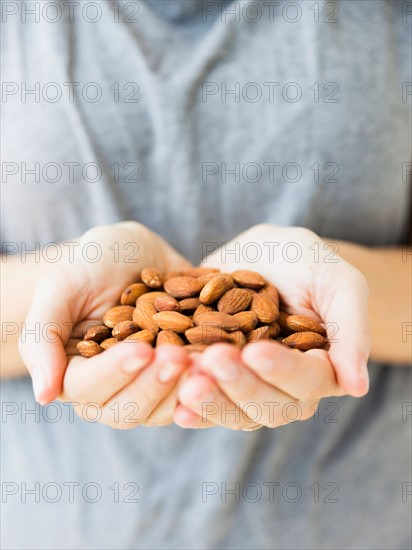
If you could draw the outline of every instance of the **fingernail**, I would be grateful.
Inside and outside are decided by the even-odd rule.
[[[215,364],[210,367],[211,373],[218,379],[224,382],[233,382],[238,378],[239,374],[239,369],[236,363],[231,361],[227,361],[227,362],[219,364]]]
[[[46,389],[47,383],[46,377],[41,368],[36,367],[31,374],[34,394],[37,402],[42,403],[40,398],[42,393]]]
[[[176,378],[180,373],[182,369],[182,366],[171,362],[167,362],[161,366],[158,373],[158,377],[159,381],[164,382],[169,382]]]
[[[361,366],[360,367],[359,374],[360,378],[364,381],[367,387],[368,390],[369,388],[369,375],[367,366],[367,362],[362,362]]]
[[[133,373],[138,371],[144,367],[148,364],[148,358],[136,357],[135,357],[128,359],[123,365],[123,370],[127,373]]]

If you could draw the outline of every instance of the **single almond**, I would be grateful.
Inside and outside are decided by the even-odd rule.
[[[201,291],[199,296],[200,302],[205,305],[209,305],[218,300],[228,289],[227,281],[224,276],[216,276],[209,281],[205,285]]]
[[[278,291],[274,285],[270,283],[267,283],[263,288],[259,290],[259,294],[264,295],[270,298],[275,304],[279,309],[279,295]]]
[[[156,269],[152,268],[144,268],[141,273],[141,278],[143,282],[150,288],[157,289],[162,287],[164,281],[164,277],[163,273]]]
[[[196,268],[193,268],[187,269],[181,272],[181,275],[186,276],[197,278],[204,275],[213,274],[219,273],[219,269],[213,268],[194,267]]]
[[[176,332],[169,330],[163,330],[158,333],[156,344],[157,348],[161,345],[166,344],[170,344],[179,346],[183,346],[184,344],[183,340],[180,337]]]
[[[233,318],[237,324],[239,330],[243,332],[249,332],[255,329],[258,323],[258,319],[256,313],[252,311],[243,311],[233,315]]]
[[[191,298],[186,298],[180,301],[179,304],[181,311],[187,314],[187,313],[194,312],[200,304],[200,302],[199,298],[195,297]]]
[[[246,310],[249,306],[252,300],[252,296],[244,289],[237,288],[233,288],[225,293],[219,300],[217,306],[218,310],[223,313],[234,314]]]
[[[245,334],[247,340],[249,343],[254,342],[260,341],[261,340],[265,340],[269,339],[269,327],[267,326],[263,326],[265,327],[260,327],[253,330]]]
[[[77,349],[82,356],[88,358],[92,357],[102,352],[103,350],[101,346],[96,342],[90,340],[88,341],[81,341],[77,343]]]
[[[121,296],[120,301],[122,305],[126,305],[135,306],[137,299],[142,295],[149,292],[149,287],[142,283],[135,283],[126,287],[123,292]]]
[[[181,308],[178,301],[174,298],[165,294],[164,296],[159,296],[155,299],[154,304],[155,309],[159,312],[166,311],[175,311],[180,312]]]
[[[135,308],[131,306],[127,305],[123,305],[119,306],[116,306],[108,310],[105,314],[103,318],[103,322],[107,327],[112,328],[118,323],[122,321],[130,321],[133,319],[133,315]]]
[[[207,347],[207,345],[205,344],[188,344],[184,346],[184,347],[188,353],[202,353]]]
[[[255,312],[258,318],[261,323],[269,324],[277,320],[279,316],[279,311],[277,307],[272,300],[268,297],[264,295],[257,293],[252,296],[252,301],[250,307],[251,311]]]
[[[104,340],[100,343],[101,348],[104,350],[105,350],[119,342],[115,339],[116,338],[111,337]]]
[[[164,283],[164,288],[167,293],[176,298],[179,299],[189,298],[198,295],[202,289],[203,284],[193,277],[185,276],[182,276],[169,279]]]
[[[204,304],[200,304],[195,311],[193,317],[194,322],[196,322],[196,318],[200,315],[204,313],[207,313],[215,311],[213,307],[209,306],[205,306]]]
[[[238,330],[235,331],[230,333],[230,341],[235,345],[240,348],[242,348],[246,345],[247,341],[246,337],[242,331]]]
[[[231,274],[233,278],[237,284],[243,287],[255,289],[260,289],[266,285],[266,281],[264,277],[258,273],[254,271],[248,270],[237,270]]]
[[[161,291],[153,291],[144,294],[138,298],[137,303],[136,301],[136,306],[145,303],[149,303],[153,305],[154,305],[155,300],[160,297],[168,297],[168,293]]]
[[[284,317],[284,324],[286,329],[292,332],[303,332],[305,331],[316,332],[324,336],[326,335],[326,330],[321,324],[314,320],[305,316],[299,315],[289,315]]]
[[[194,321],[195,325],[201,326],[206,323],[215,325],[227,331],[235,331],[240,329],[238,320],[237,322],[234,316],[225,313],[215,311],[209,312],[198,315],[195,316]]]
[[[112,336],[118,340],[123,340],[139,330],[138,326],[135,322],[131,321],[123,321],[116,324],[112,331]]]
[[[303,351],[307,351],[311,349],[322,348],[324,347],[327,341],[323,336],[316,332],[303,331],[305,332],[297,332],[292,334],[287,337],[282,339],[282,343],[286,345],[291,348],[297,349]]]
[[[126,338],[125,338],[124,342],[145,342],[149,344],[153,344],[154,341],[156,336],[152,331],[146,329],[138,331],[132,334]]]
[[[110,337],[111,333],[110,329],[104,325],[98,325],[92,327],[88,329],[84,336],[84,340],[87,341],[91,340],[95,342],[99,343],[106,339]]]
[[[212,344],[218,342],[230,342],[230,337],[229,333],[220,328],[214,324],[203,323],[203,325],[192,328],[186,330],[185,335],[188,340],[191,344]]]
[[[177,312],[169,311],[153,314],[153,320],[160,329],[165,330],[169,330],[180,333],[184,332],[193,326],[193,321],[189,317]]]
[[[279,323],[275,321],[269,325],[269,337],[273,339],[277,338],[279,335],[281,331],[281,329]]]
[[[145,329],[151,331],[156,335],[158,331],[158,327],[156,323],[153,318],[157,312],[153,304],[149,303],[141,303],[139,302],[135,309],[133,316],[133,320],[141,329]]]

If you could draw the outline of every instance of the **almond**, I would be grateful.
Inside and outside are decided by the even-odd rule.
[[[258,323],[258,319],[256,313],[252,311],[243,311],[233,315],[233,318],[238,325],[238,329],[244,332],[249,332],[256,328]]]
[[[251,303],[252,297],[246,290],[238,288],[233,288],[225,293],[219,300],[217,306],[218,310],[223,313],[234,314],[247,309]]]
[[[205,344],[189,344],[184,346],[188,353],[200,353],[204,351],[207,347],[207,345]]]
[[[292,332],[301,332],[305,331],[316,332],[324,336],[326,332],[325,328],[316,321],[312,319],[305,316],[299,315],[288,315],[283,318],[284,325],[286,329]]]
[[[260,327],[249,332],[245,335],[247,340],[249,343],[254,342],[265,339],[265,340],[269,339],[269,327],[267,326],[263,326],[265,327]]]
[[[137,299],[142,295],[149,292],[149,287],[142,283],[135,283],[126,287],[122,293],[120,301],[122,305],[126,305],[135,306]]]
[[[193,277],[185,276],[182,276],[169,279],[164,283],[164,288],[167,293],[176,298],[181,299],[192,297],[199,294],[202,289],[203,284]]]
[[[213,324],[227,331],[234,331],[239,330],[239,324],[233,316],[225,313],[213,311],[213,312],[204,313],[196,316],[194,319],[195,325],[200,326],[206,323],[209,324]]]
[[[258,273],[254,271],[246,270],[237,270],[231,274],[235,282],[239,285],[243,287],[255,289],[260,289],[266,285],[266,281],[264,277]]]
[[[114,338],[111,337],[104,340],[100,343],[101,348],[104,350],[105,350],[117,343],[119,342]]]
[[[215,311],[213,307],[209,306],[206,306],[202,304],[200,304],[195,311],[193,317],[194,322],[196,322],[196,318],[201,314]]]
[[[263,288],[259,290],[259,294],[269,297],[275,304],[279,309],[279,294],[276,288],[273,284],[269,283],[267,283]]]
[[[134,333],[126,338],[125,338],[124,342],[145,342],[151,344],[153,344],[154,341],[156,336],[152,331],[144,329]]]
[[[287,337],[282,339],[282,343],[288,346],[288,347],[297,349],[303,351],[307,351],[311,349],[320,348],[324,347],[326,343],[326,339],[321,335],[316,332],[303,331],[305,332],[297,332]]]
[[[235,345],[240,348],[242,348],[246,345],[247,341],[246,337],[242,331],[238,330],[235,331],[230,333],[230,341]]]
[[[278,337],[281,331],[281,329],[279,323],[275,321],[269,325],[269,337],[274,339]]]
[[[213,324],[203,324],[202,326],[198,326],[185,331],[185,335],[191,344],[212,344],[218,342],[230,342],[230,337],[229,333],[220,328]]]
[[[141,329],[145,329],[151,331],[156,335],[158,331],[158,327],[156,323],[153,318],[157,312],[154,306],[150,303],[139,303],[136,307],[133,316],[133,320]]]
[[[157,347],[164,344],[170,344],[179,346],[183,346],[184,344],[183,340],[180,337],[177,333],[170,330],[163,330],[158,333],[158,334],[156,342]]]
[[[277,307],[271,299],[264,295],[258,293],[253,295],[250,309],[257,314],[258,320],[262,323],[269,324],[277,320],[279,316],[279,311]]]
[[[164,296],[159,296],[155,299],[154,304],[155,309],[159,312],[166,311],[175,311],[180,312],[181,308],[178,301],[174,298],[165,294]]]
[[[149,303],[153,305],[154,305],[155,300],[160,297],[169,297],[169,296],[166,292],[160,291],[154,291],[141,295],[138,299],[136,303],[136,306],[144,303]]]
[[[181,311],[185,313],[194,312],[200,304],[200,302],[199,298],[195,297],[193,298],[187,298],[180,301],[179,304]]]
[[[132,321],[123,321],[116,324],[112,331],[113,337],[117,340],[123,340],[132,334],[138,331],[139,329],[138,325]]]
[[[204,275],[214,274],[218,274],[220,269],[212,268],[195,267],[195,268],[188,269],[181,272],[181,275],[186,276],[197,278]]]
[[[160,329],[164,330],[168,330],[180,333],[184,332],[193,326],[193,321],[188,317],[180,313],[169,311],[153,314],[153,320]]]
[[[83,338],[86,341],[92,340],[93,341],[99,343],[106,339],[110,337],[111,333],[109,328],[104,325],[98,325],[88,329]]]
[[[133,319],[133,315],[135,308],[131,306],[127,305],[120,305],[122,306],[117,306],[110,309],[106,312],[103,318],[103,322],[107,327],[112,328],[118,323],[122,321],[130,321]]]
[[[92,357],[102,352],[103,350],[101,346],[96,342],[90,340],[88,341],[81,341],[77,343],[77,349],[82,356],[88,358]]]
[[[150,268],[144,268],[141,273],[141,278],[143,282],[149,287],[154,289],[158,289],[162,286],[164,281],[164,277],[162,273],[156,269]]]
[[[216,301],[228,290],[227,285],[227,281],[225,277],[221,276],[216,276],[206,283],[201,292],[199,298],[202,304],[209,305]]]

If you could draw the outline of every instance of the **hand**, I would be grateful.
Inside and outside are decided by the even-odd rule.
[[[161,407],[151,418],[151,423],[166,423],[171,422],[176,395],[167,399],[179,376],[189,364],[186,351],[165,346],[156,351],[146,344],[129,342],[114,347],[101,354],[88,359],[78,356],[73,339],[82,338],[85,324],[102,319],[104,313],[117,302],[123,289],[135,280],[140,271],[145,267],[155,267],[163,271],[184,269],[192,266],[159,236],[137,222],[125,222],[109,226],[96,227],[84,234],[75,248],[75,256],[59,264],[51,264],[47,274],[38,284],[26,322],[26,327],[40,326],[41,340],[26,335],[20,341],[20,353],[32,377],[37,400],[44,405],[56,398],[81,404],[93,402],[102,407],[102,422],[124,428],[145,422],[161,403],[165,400],[167,411]],[[124,425],[119,418],[113,423],[114,415],[108,407],[116,400],[121,406],[130,402],[138,405],[139,413],[129,415],[137,420]],[[84,252],[98,249],[102,255],[96,263],[87,259],[93,255]]]
[[[284,301],[282,309],[325,321],[330,339],[330,350],[313,350],[303,353],[292,350],[276,342],[263,341],[249,344],[241,351],[229,344],[217,344],[207,349],[197,360],[203,373],[192,374],[182,384],[179,390],[179,403],[174,416],[175,422],[183,427],[204,427],[205,421],[235,429],[249,429],[261,425],[275,428],[290,421],[284,413],[286,405],[293,403],[299,420],[309,419],[315,412],[321,397],[349,395],[356,397],[364,396],[368,389],[367,362],[370,348],[368,331],[367,286],[364,276],[340,257],[333,257],[323,241],[311,231],[301,228],[284,228],[266,224],[259,225],[240,235],[206,260],[204,267],[217,267],[226,272],[242,269],[257,270],[277,287]],[[261,254],[259,261],[249,263],[246,258],[248,253],[251,257],[253,249]],[[239,257],[233,259],[233,250],[238,250]]]

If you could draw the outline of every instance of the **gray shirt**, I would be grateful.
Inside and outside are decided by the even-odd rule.
[[[371,245],[397,245],[406,242],[411,188],[406,169],[411,158],[410,114],[411,99],[406,84],[411,81],[411,19],[406,1],[250,2],[154,1],[149,2],[103,1],[80,6],[38,2],[38,15],[23,13],[24,4],[6,3],[14,14],[3,12],[2,35],[3,116],[2,241],[4,253],[23,244],[29,248],[73,237],[95,225],[135,218],[161,234],[194,263],[201,259],[204,243],[226,241],[254,224],[265,222],[309,227],[321,235]],[[411,370],[371,364],[371,391],[364,399],[326,399],[313,419],[274,430],[239,433],[220,428],[187,432],[175,426],[119,431],[73,417],[63,404],[36,409],[29,379],[3,383],[2,455],[4,488],[2,545],[6,548],[389,548],[409,549],[411,542],[411,416],[406,413],[411,399]]]

